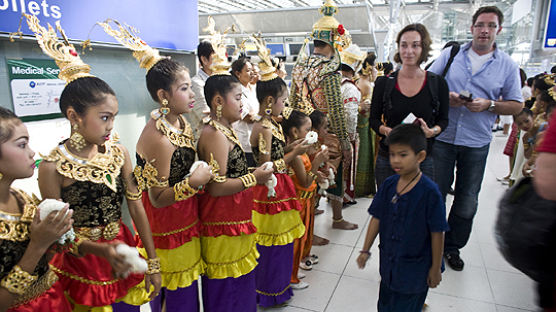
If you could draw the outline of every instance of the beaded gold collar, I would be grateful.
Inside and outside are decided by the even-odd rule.
[[[223,125],[217,121],[216,121],[212,119],[208,123],[217,130],[221,132],[233,143],[238,145],[243,151],[243,149],[237,135],[234,130]]]
[[[98,153],[91,159],[87,159],[79,157],[70,153],[64,144],[60,144],[47,156],[43,159],[48,162],[56,162],[56,166],[58,173],[65,177],[79,181],[88,181],[99,184],[103,184],[110,188],[112,191],[117,192],[117,187],[116,178],[120,175],[120,171],[125,162],[125,158],[123,152],[116,144],[119,138],[114,134],[111,140],[105,143],[105,153]]]
[[[281,125],[277,123],[274,119],[270,118],[271,119],[265,118],[262,121],[262,125],[263,127],[271,129],[272,133],[272,135],[278,139],[283,142],[285,142],[285,139]]]
[[[26,241],[29,237],[29,226],[36,212],[39,201],[36,197],[32,197],[20,190],[16,189],[12,189],[18,200],[23,202],[23,213],[19,214],[9,213],[0,211],[0,239],[12,241]]]
[[[192,128],[185,118],[181,115],[178,116],[180,123],[184,125],[184,129],[179,129],[174,126],[167,121],[163,114],[162,115],[158,109],[151,112],[151,116],[156,122],[156,128],[164,134],[172,144],[178,147],[187,147],[195,150]]]

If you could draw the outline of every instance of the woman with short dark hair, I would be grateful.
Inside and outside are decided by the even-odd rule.
[[[418,123],[427,137],[427,158],[421,165],[421,171],[434,180],[433,160],[431,154],[434,137],[441,133],[448,125],[449,91],[446,81],[440,76],[422,69],[421,65],[427,60],[430,55],[432,41],[426,27],[421,24],[410,24],[402,29],[397,36],[398,51],[393,59],[402,65],[400,70],[376,80],[371,105],[370,124],[373,130],[382,137],[376,162],[375,173],[377,187],[388,177],[396,173],[390,165],[388,149],[384,139],[388,136],[392,128],[402,123]]]

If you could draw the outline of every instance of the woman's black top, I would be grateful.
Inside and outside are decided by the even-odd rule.
[[[372,98],[370,116],[370,124],[373,130],[383,138],[380,142],[379,154],[388,158],[388,148],[385,143],[384,136],[379,132],[379,128],[383,123],[383,118],[386,126],[393,128],[398,125],[412,112],[418,118],[422,118],[427,124],[430,129],[436,125],[441,127],[442,131],[448,126],[449,100],[449,91],[448,86],[444,78],[431,72],[427,72],[427,77],[424,84],[419,92],[414,97],[407,97],[400,92],[397,86],[397,76],[395,72],[389,77],[384,76],[380,77],[376,80]],[[384,101],[384,93],[388,79],[396,79],[396,86],[392,90],[390,94],[391,98],[391,106]],[[434,137],[427,139],[427,155],[431,154]],[[438,90],[437,96],[438,103],[435,102],[430,90]],[[431,81],[435,81],[437,85],[433,87],[430,86]],[[430,79],[431,75],[435,75],[434,79]]]

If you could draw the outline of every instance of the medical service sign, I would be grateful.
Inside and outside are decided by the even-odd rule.
[[[65,81],[58,79],[59,69],[53,60],[33,59],[6,59],[15,114],[21,117],[43,115],[60,114],[59,103],[60,96],[65,86]]]

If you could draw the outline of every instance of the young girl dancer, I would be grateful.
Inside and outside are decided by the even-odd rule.
[[[45,53],[55,59],[60,69],[59,77],[68,82],[60,96],[60,109],[71,124],[71,137],[58,145],[39,165],[39,187],[43,198],[61,199],[73,208],[74,229],[77,239],[70,251],[55,254],[50,266],[58,275],[76,311],[87,310],[100,311],[109,309],[108,305],[112,305],[117,310],[128,310],[133,309],[124,303],[114,303],[124,299],[129,289],[143,281],[143,274],[129,274],[130,265],[116,251],[116,246],[122,242],[135,247],[135,241],[130,231],[121,221],[121,206],[124,195],[127,199],[129,210],[135,226],[147,251],[149,268],[146,273],[146,287],[154,286],[153,296],[158,294],[161,281],[159,266],[147,218],[139,197],[139,192],[133,179],[131,159],[125,147],[117,143],[117,138],[110,136],[118,106],[114,92],[106,82],[89,74],[89,66],[82,62],[74,48],[67,40],[62,30],[58,27],[66,42],[57,42],[56,32],[52,28],[48,30],[40,26],[36,16],[27,15],[28,23],[31,30],[35,32],[39,44]]]
[[[138,38],[117,22],[118,30],[112,28],[107,22],[99,23],[107,33],[117,38],[136,38],[137,40],[119,41],[132,50],[139,61],[150,59],[141,66],[147,69],[146,80],[147,88],[153,100],[159,104],[160,108],[153,111],[137,143],[137,167],[133,170],[142,192],[142,200],[150,225],[157,254],[161,259],[162,291],[150,304],[152,312],[161,312],[165,302],[166,311],[199,311],[198,289],[197,280],[204,269],[204,264],[201,258],[201,246],[199,237],[198,202],[196,194],[201,187],[208,182],[211,176],[210,168],[200,166],[189,176],[190,169],[195,160],[196,153],[192,129],[182,114],[189,113],[194,106],[194,94],[191,87],[191,80],[187,68],[173,60],[159,57],[157,51],[142,43]],[[146,256],[145,249],[140,247],[141,254]],[[133,45],[134,41],[140,44]],[[142,291],[144,297],[147,293]],[[144,246],[140,241],[139,246]]]
[[[43,221],[39,221],[37,208],[38,200],[17,189],[11,188],[12,181],[31,177],[35,168],[34,153],[29,146],[29,135],[25,126],[17,116],[7,109],[0,107],[0,229],[0,284],[0,311],[18,312],[22,311],[36,311],[40,312],[55,311],[68,312],[72,309],[63,292],[62,286],[58,281],[56,274],[49,269],[47,253],[54,242],[71,228],[71,219],[72,211],[66,207],[60,213],[52,212]]]
[[[290,285],[293,256],[293,241],[303,236],[305,230],[300,214],[301,207],[297,201],[297,194],[291,178],[287,174],[287,165],[298,155],[305,153],[309,145],[303,144],[297,144],[287,156],[284,155],[285,139],[282,129],[275,119],[282,111],[288,95],[286,84],[277,74],[265,45],[260,37],[255,37],[261,60],[259,64],[261,78],[257,84],[257,95],[260,105],[259,113],[263,116],[259,121],[255,122],[250,139],[254,157],[259,166],[269,161],[273,163],[277,183],[274,196],[270,196],[267,186],[261,185],[254,188],[254,202],[253,221],[257,229],[257,239],[258,249],[261,255],[257,272],[257,300],[258,304],[265,307],[278,305],[289,299],[293,294]]]
[[[242,109],[241,102],[242,91],[239,81],[228,73],[229,67],[225,53],[225,47],[222,42],[213,43],[216,53],[212,65],[213,75],[207,79],[204,89],[205,97],[210,109],[210,122],[204,126],[198,144],[199,158],[211,164],[215,176],[207,186],[204,194],[200,197],[199,204],[201,224],[201,247],[202,257],[207,266],[205,274],[202,278],[202,291],[204,312],[231,312],[235,311],[256,312],[255,276],[253,271],[257,265],[258,254],[255,243],[255,235],[256,229],[252,222],[253,197],[252,186],[266,183],[272,173],[272,169],[257,168],[253,173],[249,173],[246,157],[237,136],[231,127],[231,123],[240,119]]]
[[[289,166],[291,177],[295,186],[298,200],[302,208],[300,212],[301,217],[306,229],[302,238],[294,240],[294,247],[293,268],[291,276],[291,287],[294,289],[302,289],[308,287],[308,283],[300,281],[298,277],[299,264],[304,258],[309,257],[313,239],[315,194],[317,186],[317,180],[323,181],[325,177],[318,170],[328,157],[328,150],[319,150],[315,154],[312,162],[306,153],[295,157]],[[284,133],[286,134],[287,142],[291,143],[300,138],[304,138],[312,128],[311,123],[311,119],[304,113],[294,110],[289,115],[285,109],[282,124]]]

